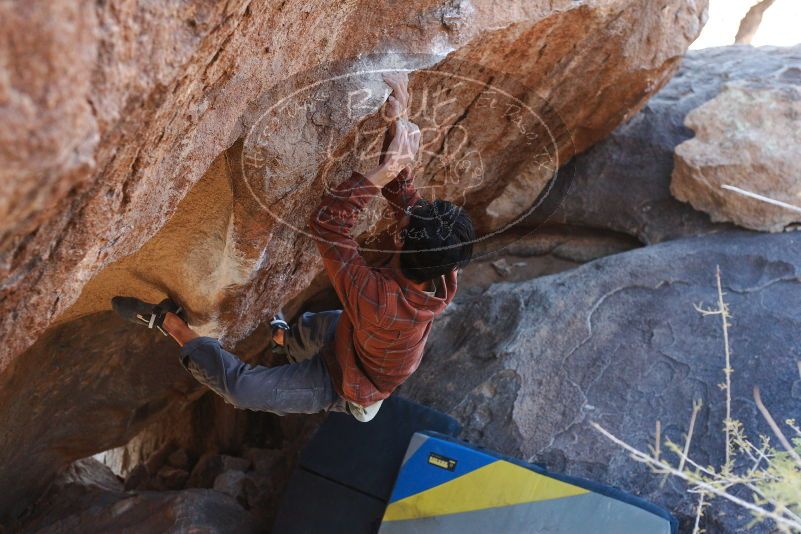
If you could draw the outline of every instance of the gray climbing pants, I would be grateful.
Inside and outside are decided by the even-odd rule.
[[[290,364],[275,367],[255,366],[248,365],[229,352],[224,350],[216,339],[208,337],[199,337],[185,344],[180,350],[181,362],[195,378],[221,396],[229,403],[239,408],[270,412],[280,415],[292,413],[316,413],[322,411],[346,411],[345,402],[334,390],[330,376],[320,354],[322,346],[333,341],[341,310],[316,313],[304,313],[291,328],[286,337],[287,354]]]

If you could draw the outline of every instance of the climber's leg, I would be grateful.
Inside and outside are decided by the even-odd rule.
[[[208,337],[197,337],[184,345],[180,350],[181,362],[197,380],[211,389],[237,408],[271,412],[281,415],[292,413],[315,413],[327,410],[344,411],[344,403],[334,390],[331,378],[321,357],[316,356],[299,363],[283,365],[275,367],[253,366],[244,363],[234,355],[222,349],[218,341]]]
[[[301,362],[316,356],[325,344],[333,342],[337,324],[343,310],[333,310],[315,313],[305,313],[300,316],[285,337],[287,356],[290,362]]]
[[[169,312],[165,314],[163,321],[163,329],[182,347],[191,340],[200,337],[183,319],[174,313]]]
[[[304,313],[294,324],[286,337],[286,346],[288,359],[292,362],[303,362],[311,358],[320,358],[319,352],[326,343],[333,342],[337,326],[342,310],[333,310],[316,313]],[[381,406],[382,400],[365,407],[346,401],[347,411],[361,422],[368,422],[376,416]]]
[[[281,415],[289,413],[315,413],[326,410],[345,411],[345,403],[334,390],[327,368],[319,355],[305,356],[305,352],[316,348],[316,353],[325,342],[333,339],[338,312],[331,312],[316,319],[308,317],[300,322],[296,336],[289,335],[298,355],[303,355],[303,362],[270,368],[246,364],[222,348],[217,339],[200,336],[190,328],[183,317],[181,308],[168,299],[156,306],[131,297],[115,297],[111,303],[118,314],[132,322],[151,328],[156,328],[175,339],[180,346],[181,362],[198,381],[213,390],[231,404],[239,408],[271,412]]]

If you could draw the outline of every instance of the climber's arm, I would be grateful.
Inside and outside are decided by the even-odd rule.
[[[382,164],[366,175],[354,172],[350,178],[328,192],[323,198],[320,205],[312,214],[309,225],[312,232],[317,239],[317,244],[328,276],[350,318],[355,322],[363,318],[378,318],[382,316],[386,293],[385,278],[369,267],[359,253],[358,245],[351,235],[359,214],[372,199],[378,195],[380,188],[386,185],[406,167],[413,163],[416,155],[419,138],[419,130],[413,123],[397,121],[395,134],[387,151],[387,156]]]
[[[382,285],[382,277],[369,267],[359,253],[358,244],[351,235],[359,215],[364,208],[380,192],[374,181],[385,180],[384,173],[388,172],[385,167],[380,166],[366,176],[354,172],[350,178],[328,192],[323,198],[319,206],[312,214],[309,224],[312,233],[316,238],[318,249],[322,257],[326,272],[345,309],[353,321],[358,321],[362,317],[374,317],[381,313],[380,309]]]
[[[401,217],[408,214],[408,209],[416,204],[421,198],[414,186],[414,177],[409,169],[405,168],[391,181],[382,187],[381,193],[386,199],[396,217]]]
[[[411,128],[412,124],[408,122],[408,107],[409,103],[408,78],[405,72],[386,73],[383,78],[392,90],[383,110],[383,114],[389,122],[383,141],[378,163],[383,166],[391,152],[391,145],[398,132],[397,125],[402,124]],[[383,186],[382,194],[387,200],[395,216],[402,217],[420,198],[414,187],[414,178],[409,167],[405,167],[395,176],[393,180]],[[415,135],[419,144],[419,129]],[[413,152],[417,153],[417,147],[413,147]],[[410,130],[411,134],[415,130]]]

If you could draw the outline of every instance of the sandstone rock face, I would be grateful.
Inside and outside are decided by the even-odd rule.
[[[572,177],[573,184],[552,220],[623,232],[650,244],[685,236],[716,232],[733,226],[712,223],[708,216],[675,199],[671,194],[671,177],[684,176],[690,170],[686,187],[692,187],[691,193],[708,193],[714,186],[715,194],[705,205],[691,205],[698,209],[732,203],[735,210],[743,208],[743,215],[764,216],[772,209],[768,206],[755,206],[760,215],[744,208],[747,200],[733,193],[720,191],[718,185],[706,182],[715,178],[714,173],[702,183],[693,179],[701,170],[683,169],[684,163],[678,157],[674,176],[674,151],[695,150],[709,162],[735,157],[732,150],[719,145],[730,140],[742,148],[749,134],[757,137],[757,125],[749,132],[740,131],[743,139],[736,141],[737,129],[730,129],[710,143],[692,138],[694,133],[683,124],[689,112],[718,97],[726,84],[760,79],[778,88],[797,72],[801,48],[730,46],[688,52],[676,74],[664,88],[651,98],[641,112],[619,127],[606,139],[572,160],[561,172]],[[771,175],[776,177],[777,167],[773,171],[753,169],[744,187],[755,187],[761,183],[771,188],[770,195],[778,190],[767,185]],[[753,101],[752,112],[773,113]],[[775,159],[763,146],[765,166]],[[735,166],[732,158],[724,169],[747,169],[744,165]],[[800,158],[793,156],[787,159],[785,165],[791,165]],[[792,213],[779,211],[784,218],[792,218]],[[729,112],[717,115],[724,118]]]
[[[752,433],[771,434],[752,401],[752,387],[760,386],[763,398],[778,422],[797,415],[801,389],[796,363],[801,357],[801,283],[801,236],[792,233],[772,235],[735,232],[668,242],[600,259],[567,272],[526,282],[495,284],[482,294],[459,300],[434,327],[421,368],[402,389],[403,394],[457,416],[464,426],[463,437],[487,447],[544,464],[553,469],[615,485],[670,508],[686,522],[694,516],[695,498],[685,493],[683,485],[671,479],[663,488],[658,477],[590,426],[593,421],[642,450],[653,444],[656,420],[661,422],[662,436],[683,444],[694,399],[703,399],[690,454],[701,465],[720,465],[724,456],[723,423],[726,399],[718,386],[723,380],[724,355],[720,317],[699,315],[693,304],[716,305],[715,270],[719,264],[733,320],[730,332],[733,354],[733,415]],[[746,527],[750,516],[717,500],[705,513],[707,533],[760,532]]]
[[[351,3],[339,6],[240,1],[221,5],[189,4],[177,10],[166,5],[150,11],[113,3],[71,11],[57,3],[17,13],[7,5],[4,34],[14,35],[10,57],[42,68],[8,69],[45,79],[11,79],[15,97],[6,112],[17,128],[8,128],[3,138],[16,139],[3,166],[8,208],[2,227],[4,302],[4,323],[3,367],[74,303],[86,283],[112,263],[138,250],[167,222],[186,193],[262,115],[266,104],[259,99],[275,83],[325,62],[350,59],[366,52],[440,52],[458,49],[448,59],[500,64],[560,113],[577,149],[584,149],[633,112],[668,78],[690,39],[699,31],[705,3],[688,7],[682,1],[658,7],[646,1],[597,1],[591,2],[513,3],[500,10],[491,2],[450,6],[422,2],[404,6],[403,11]],[[244,285],[265,265],[235,265],[211,277],[219,286]],[[256,220],[243,229],[233,214],[233,241],[248,240],[246,230],[271,232],[272,220]],[[68,84],[68,91],[53,90],[48,65],[65,69],[82,83]],[[163,286],[169,274],[139,274],[139,285]],[[56,131],[59,141],[34,144],[35,135],[19,135],[28,131]],[[337,129],[347,132],[359,118],[324,117]],[[318,198],[319,186],[296,191],[297,204]],[[222,299],[220,287],[213,308],[194,304],[195,313],[210,315]],[[246,199],[234,198],[239,216],[250,215]],[[209,228],[209,236],[232,246],[216,229]],[[62,100],[71,105],[56,114],[49,111]],[[504,184],[504,176],[492,176],[487,184]],[[304,151],[313,154],[319,146],[310,140]],[[11,328],[16,319],[28,322],[25,329]],[[244,242],[236,252],[255,254]],[[235,327],[239,338],[252,325]],[[85,166],[69,162],[84,154]],[[62,181],[62,168],[76,173]],[[31,176],[48,176],[31,186]],[[55,25],[62,19],[70,33]],[[221,334],[234,327],[221,323]],[[59,185],[53,195],[49,183]]]
[[[385,93],[375,72],[335,86],[330,98],[308,98],[294,119],[263,123],[275,101],[274,87],[289,90],[326,75],[387,65],[364,54],[395,52],[425,54],[410,78],[415,95],[442,89],[444,108],[419,167],[420,184],[467,204],[485,230],[534,198],[553,168],[606,135],[666,82],[704,21],[706,2],[619,0],[496,3],[419,0],[399,7],[368,2],[324,3],[241,1],[218,3],[193,2],[142,6],[125,2],[5,4],[0,8],[3,74],[0,78],[0,173],[0,337],[0,515],[15,514],[41,491],[51,473],[73,460],[124,443],[166,409],[194,399],[193,385],[174,360],[174,349],[146,332],[131,331],[109,314],[108,298],[118,292],[156,300],[169,293],[183,302],[202,331],[222,337],[229,348],[311,280],[320,267],[310,239],[276,220],[275,215],[303,222],[329,182],[340,179],[355,162],[353,146],[370,146],[358,133],[373,117]],[[519,109],[500,113],[479,87],[496,84],[512,91],[507,96],[554,126],[550,140],[538,129],[522,131]],[[481,154],[481,180],[468,189],[444,172],[475,160]],[[341,106],[361,83],[373,90],[360,108]],[[473,85],[442,84],[442,73],[473,80]],[[515,84],[493,78],[500,71],[506,72]],[[419,116],[427,107],[418,102],[412,113]],[[38,451],[19,462],[20,451]]]
[[[695,137],[680,144],[675,151],[675,168],[672,176],[671,191],[676,198],[689,203],[695,208],[709,213],[714,221],[729,221],[749,229],[776,232],[801,223],[801,162],[798,155],[801,142],[801,45],[790,49],[772,51],[783,58],[783,68],[774,70],[767,75],[727,83],[716,97],[690,112],[684,123],[695,132]],[[722,188],[726,184],[775,200],[797,206],[796,210],[774,205]]]

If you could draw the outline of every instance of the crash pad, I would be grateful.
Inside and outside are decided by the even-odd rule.
[[[333,534],[374,534],[377,530],[411,437],[418,431],[435,430],[445,435],[456,436],[460,429],[458,423],[448,415],[400,397],[392,396],[384,402],[378,415],[371,422],[361,423],[348,414],[336,413],[330,414],[300,454],[298,464],[283,495],[273,529],[274,534],[320,533]]]
[[[528,534],[676,534],[677,522],[668,512],[644,500],[614,488],[591,481],[549,472],[537,464],[530,464],[475,447],[448,436],[423,431],[412,436],[381,524],[378,534],[486,534],[498,532]]]

